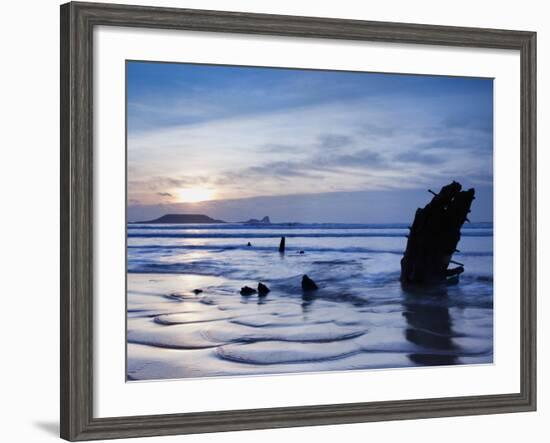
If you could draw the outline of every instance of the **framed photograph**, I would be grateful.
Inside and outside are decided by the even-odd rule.
[[[536,34],[532,32],[104,4],[70,3],[61,6],[61,437],[70,441],[528,411],[536,409],[536,176]]]

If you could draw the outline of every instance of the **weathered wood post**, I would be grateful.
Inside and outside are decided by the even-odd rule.
[[[441,282],[451,277],[456,277],[464,271],[463,265],[451,260],[460,239],[460,230],[465,221],[469,221],[467,217],[472,202],[475,198],[475,192],[473,188],[463,192],[460,183],[454,181],[443,188],[437,194],[429,190],[434,196],[431,201],[423,208],[418,208],[408,236],[407,246],[401,262],[401,282],[405,284],[421,284]],[[452,269],[448,269],[450,262],[460,265]]]
[[[285,251],[285,236],[281,237],[279,248],[279,253],[284,253]]]

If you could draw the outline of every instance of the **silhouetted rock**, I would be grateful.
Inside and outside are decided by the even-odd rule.
[[[247,246],[250,247],[252,246],[250,241],[249,243],[248,241]]]
[[[285,237],[283,236],[280,241],[279,250],[280,253],[284,253],[285,251]]]
[[[303,274],[301,286],[302,284],[302,289],[305,291],[317,290],[318,288],[317,284],[311,279],[306,275],[304,275]]]
[[[270,219],[267,215],[260,220],[254,218],[244,222],[242,223],[249,224],[271,224]]]
[[[203,292],[203,290],[201,289],[194,289],[192,292],[196,295],[197,295]]]
[[[258,284],[258,288],[257,290],[259,295],[262,296],[266,296],[270,291],[270,290],[267,286],[260,282]]]
[[[305,251],[301,250],[300,249],[299,254],[304,254],[304,252]]]
[[[451,260],[461,236],[460,231],[465,221],[469,221],[467,217],[471,204],[475,197],[475,192],[473,188],[462,192],[462,187],[458,182],[454,182],[442,188],[438,194],[429,190],[434,196],[431,201],[423,208],[417,209],[414,220],[409,233],[406,250],[401,261],[401,282],[407,284],[421,284],[441,282],[450,279],[456,279],[464,270],[463,265]],[[450,263],[461,265],[451,269],[448,268]]]
[[[247,286],[245,286],[241,288],[240,293],[241,295],[246,296],[252,295],[256,293],[257,291],[254,289]]]

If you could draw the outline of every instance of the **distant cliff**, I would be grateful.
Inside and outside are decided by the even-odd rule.
[[[251,219],[242,223],[251,224],[271,224],[269,216],[266,216],[261,219],[262,220],[255,219]]]
[[[226,223],[225,221],[212,219],[211,217],[205,215],[199,214],[167,214],[165,215],[153,220],[136,222],[134,223],[149,224],[176,224],[215,223]]]

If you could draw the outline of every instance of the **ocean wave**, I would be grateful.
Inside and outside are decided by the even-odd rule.
[[[228,276],[232,275],[232,271],[227,269],[222,263],[218,263],[205,261],[198,262],[196,261],[192,263],[168,263],[146,262],[137,262],[129,263],[127,271],[129,274],[136,273],[155,274],[153,273],[164,274],[181,274],[185,273],[197,275]]]
[[[127,245],[130,251],[150,252],[153,253],[168,252],[172,250],[202,250],[209,251],[213,253],[235,250],[240,250],[253,252],[256,251],[271,251],[278,250],[278,245],[270,246],[261,246],[255,245],[251,248],[244,243],[243,244],[221,245],[216,244],[202,245],[156,245],[152,244],[146,245]],[[336,248],[313,246],[287,246],[285,251],[297,253],[303,250],[306,252],[338,252],[349,253],[398,254],[403,255],[404,249],[379,249],[354,246]],[[493,255],[492,251],[460,251],[456,256],[488,257]]]
[[[164,245],[160,246],[156,245],[129,245],[128,249],[132,251],[145,250],[140,252],[150,251],[152,253],[164,253],[173,250],[206,250],[215,253],[220,253],[225,251],[240,250],[253,252],[256,251],[270,251],[278,250],[278,246],[259,246],[249,247],[245,245]],[[358,247],[331,248],[329,247],[296,247],[286,246],[286,253],[293,252],[297,254],[301,251],[307,249],[307,252],[327,252],[374,253],[403,254],[403,250],[399,249],[392,250],[388,249],[379,250],[370,248]]]
[[[401,237],[406,237],[408,231],[396,232],[340,232],[336,233],[332,232],[304,233],[295,233],[283,231],[275,232],[255,232],[243,234],[241,233],[222,233],[212,232],[198,233],[194,232],[178,233],[161,233],[157,232],[153,233],[142,233],[128,232],[128,238],[171,238],[194,239],[207,239],[211,238],[222,239],[254,239],[277,238],[283,237],[292,238],[348,238],[353,237],[362,238],[366,237],[370,238]],[[493,237],[493,230],[470,230],[461,232],[462,237]]]

